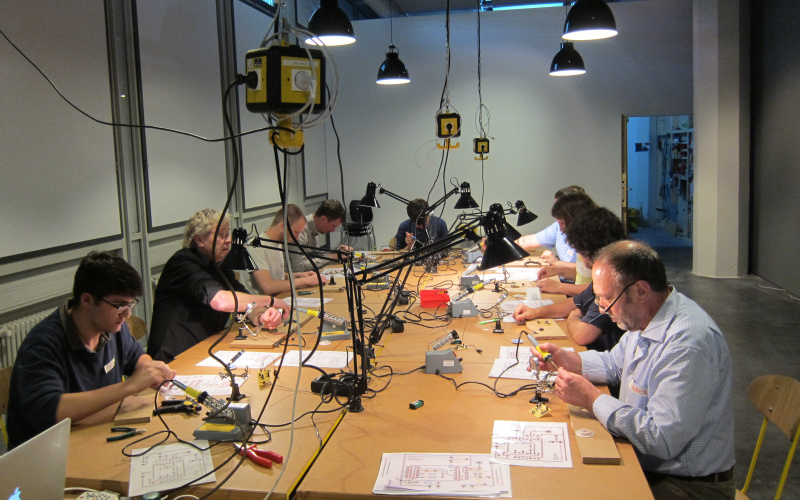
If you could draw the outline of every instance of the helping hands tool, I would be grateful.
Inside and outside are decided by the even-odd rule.
[[[107,437],[106,441],[110,442],[122,440],[146,432],[145,428],[118,427],[112,427],[110,432],[119,432],[124,434],[114,435]]]
[[[234,446],[240,455],[245,455],[256,464],[266,468],[271,468],[273,463],[274,462],[279,464],[283,462],[283,456],[272,451],[259,449],[256,445],[250,445],[246,447],[234,442]]]

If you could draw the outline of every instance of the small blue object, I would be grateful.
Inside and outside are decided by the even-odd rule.
[[[520,339],[513,339],[510,341],[514,344],[520,344],[524,342]]]

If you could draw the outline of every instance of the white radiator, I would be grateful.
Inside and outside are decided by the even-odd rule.
[[[47,316],[52,313],[55,308],[53,308],[43,311],[0,325],[0,368],[4,368],[8,366],[12,366],[16,358],[17,352],[24,338],[32,328]]]

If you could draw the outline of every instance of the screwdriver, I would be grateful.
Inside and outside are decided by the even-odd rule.
[[[526,336],[533,345],[537,351],[541,354],[545,363],[550,362],[558,371],[558,366],[553,360],[551,354],[542,350],[538,342],[531,334],[526,332]]]

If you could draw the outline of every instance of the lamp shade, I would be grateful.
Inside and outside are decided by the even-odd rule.
[[[258,268],[250,256],[245,246],[247,235],[247,230],[241,227],[232,230],[232,241],[230,250],[219,266],[223,269],[247,271],[257,270]]]
[[[552,76],[570,76],[583,74],[587,73],[581,56],[574,48],[573,42],[563,42],[559,51],[554,57],[551,63],[549,74]]]
[[[469,182],[462,182],[460,186],[460,197],[454,206],[455,209],[461,209],[478,208],[479,204],[475,201],[471,195],[471,190]]]
[[[484,270],[506,264],[527,257],[528,253],[508,237],[506,233],[506,228],[510,227],[506,222],[501,204],[493,204],[487,213],[482,219],[482,225],[486,235],[486,248],[479,269]]]
[[[399,53],[392,43],[386,53],[386,58],[381,65],[378,72],[377,79],[377,84],[387,85],[404,84],[410,82],[409,74],[404,64],[399,58]]]
[[[306,39],[306,43],[310,45],[317,45],[334,46],[351,44],[355,42],[356,40],[351,22],[343,10],[339,8],[337,0],[320,0],[320,6],[312,15],[308,24],[308,30],[316,36]]]
[[[537,219],[538,217],[537,215],[529,211],[522,200],[518,200],[515,205],[518,215],[517,226],[521,226],[531,222]]]
[[[593,40],[607,38],[617,35],[617,31],[614,16],[607,4],[602,0],[578,0],[570,10],[566,19],[562,36],[565,40]]]
[[[359,206],[365,207],[376,208],[380,208],[379,204],[376,197],[376,193],[377,185],[373,182],[369,182],[367,188],[365,196],[359,201]]]

